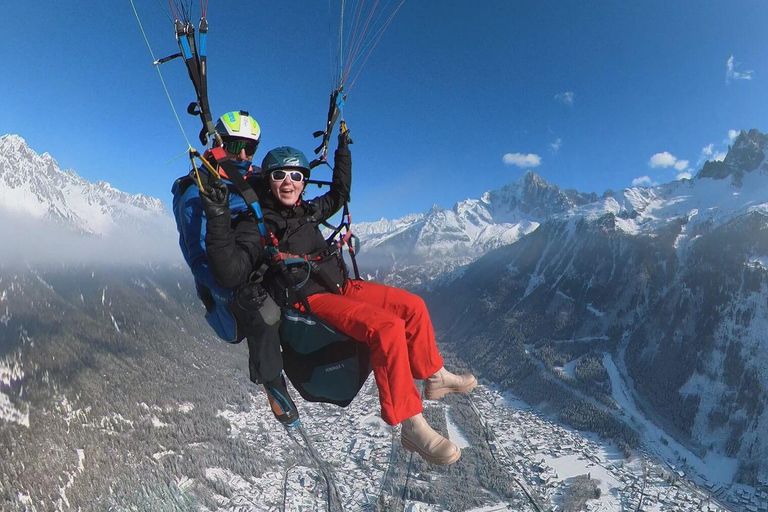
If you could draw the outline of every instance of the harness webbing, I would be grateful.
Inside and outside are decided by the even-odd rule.
[[[284,286],[292,291],[296,300],[301,303],[307,312],[311,311],[307,297],[293,279],[284,260],[273,257],[280,252],[278,247],[267,233],[262,212],[257,195],[253,189],[245,180],[236,167],[233,161],[227,158],[225,151],[220,147],[215,147],[211,151],[218,164],[226,173],[228,178],[236,187],[254,216],[266,251],[271,258],[272,263],[277,266],[280,274],[284,281]]]
[[[313,134],[314,138],[322,137],[321,144],[313,151],[320,156],[316,159],[310,163],[310,169],[327,162],[327,158],[328,146],[332,132],[336,122],[342,111],[346,98],[343,87],[343,85],[333,91],[330,96],[330,101],[326,126],[324,131],[318,131]]]
[[[208,145],[208,137],[214,133],[214,127],[210,110],[207,89],[207,42],[208,22],[204,15],[200,19],[199,27],[200,37],[200,47],[196,47],[195,36],[195,29],[191,22],[185,23],[177,19],[174,24],[177,42],[186,65],[190,79],[195,89],[197,100],[188,106],[187,112],[192,115],[200,116],[203,127],[199,135],[199,139],[203,145]]]

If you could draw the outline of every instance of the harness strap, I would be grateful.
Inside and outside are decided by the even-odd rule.
[[[208,135],[215,132],[210,111],[207,89],[207,42],[208,22],[204,15],[200,21],[200,48],[198,49],[195,42],[195,30],[192,24],[176,20],[175,25],[176,37],[180,50],[180,54],[184,60],[198,100],[189,104],[187,110],[189,114],[201,117],[203,127],[199,134],[199,139],[203,145],[208,145]]]
[[[331,93],[329,108],[326,126],[324,131],[318,131],[313,134],[315,138],[322,137],[322,143],[313,151],[320,156],[316,159],[310,163],[310,169],[327,162],[328,146],[333,128],[343,108],[346,98],[344,91],[343,85]]]
[[[217,163],[226,173],[228,178],[236,187],[251,211],[254,215],[265,249],[269,255],[273,256],[279,252],[276,238],[268,236],[264,222],[263,214],[260,207],[257,194],[245,180],[233,162],[227,158],[226,154],[222,147],[211,148],[211,153]],[[285,287],[292,291],[296,299],[309,313],[310,307],[306,296],[293,280],[284,261],[279,259],[272,259],[285,282]]]

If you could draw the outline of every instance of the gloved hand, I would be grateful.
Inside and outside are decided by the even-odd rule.
[[[349,144],[354,144],[350,136],[350,132],[344,120],[342,120],[339,125],[338,146],[340,148],[347,148]]]
[[[218,216],[230,214],[229,201],[229,191],[226,184],[220,179],[210,179],[206,190],[207,194],[200,193],[202,206],[208,219]]]

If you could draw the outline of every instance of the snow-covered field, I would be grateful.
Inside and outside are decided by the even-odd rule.
[[[588,500],[588,511],[603,512],[635,510],[639,504],[640,496],[644,497],[642,511],[658,505],[658,510],[697,512],[704,509],[707,494],[686,481],[674,482],[675,476],[668,464],[653,453],[636,451],[628,461],[616,447],[593,434],[580,432],[562,426],[539,410],[533,408],[513,396],[485,386],[479,386],[473,394],[473,400],[506,451],[514,460],[515,472],[545,501],[556,507],[561,505],[564,491],[575,476],[586,475],[597,481],[601,494],[599,499]],[[712,502],[709,511],[727,510]]]
[[[738,467],[738,460],[713,453],[708,453],[706,457],[702,459],[679,443],[642,414],[637,407],[626,384],[623,379],[610,354],[604,353],[603,364],[607,370],[611,380],[613,393],[613,398],[623,411],[631,420],[643,437],[643,445],[650,451],[669,464],[679,466],[682,459],[686,459],[688,465],[695,473],[689,477],[699,477],[700,483],[713,482],[728,484],[732,483]]]
[[[461,449],[466,448],[470,446],[469,442],[464,435],[461,430],[456,424],[452,418],[451,414],[450,407],[446,407],[446,419],[448,434],[449,439]]]
[[[20,356],[21,355],[17,354],[0,360],[0,424],[3,422],[10,422],[29,427],[29,408],[16,405],[12,402],[10,395],[3,391],[3,388],[8,388],[20,381],[24,378]]]

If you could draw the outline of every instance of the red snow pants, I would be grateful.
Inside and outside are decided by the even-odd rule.
[[[382,419],[391,426],[396,424],[423,411],[422,401],[413,379],[424,379],[436,373],[443,365],[443,360],[437,349],[433,328],[425,303],[420,297],[404,290],[366,281],[348,280],[342,294],[323,293],[311,295],[308,299],[312,312],[342,332],[359,341],[367,344],[370,350],[370,358],[379,393]]]

